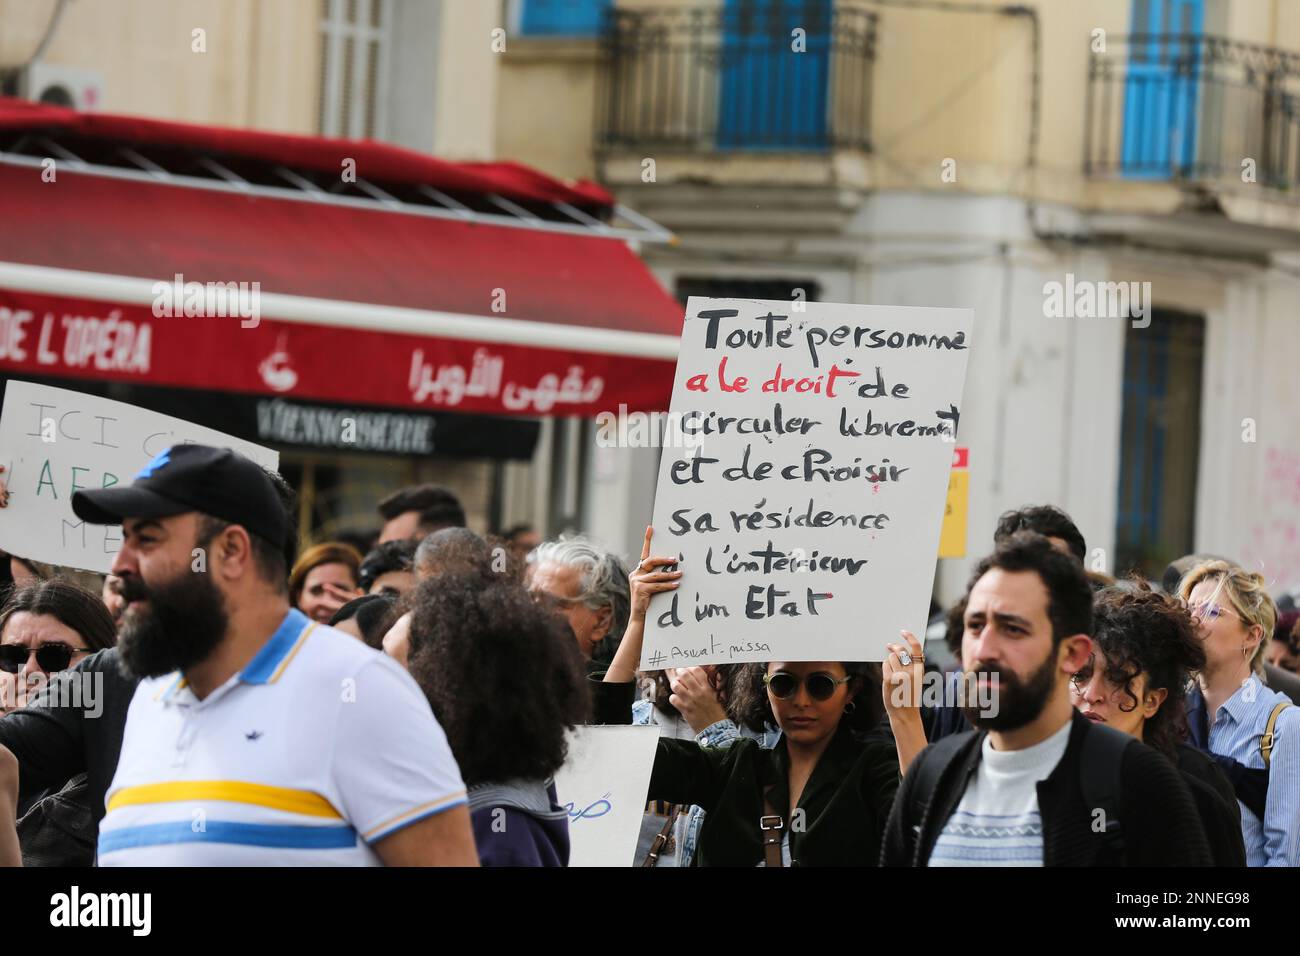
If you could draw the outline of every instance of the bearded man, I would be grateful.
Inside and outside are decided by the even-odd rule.
[[[1135,739],[1088,720],[1074,710],[1069,693],[1070,678],[1091,662],[1092,591],[1081,563],[1035,532],[1021,531],[1000,542],[995,553],[980,562],[970,580],[961,632],[949,634],[950,647],[959,648],[965,676],[977,684],[976,702],[962,709],[975,730],[943,737],[923,750],[908,767],[886,828],[883,864],[904,866],[1208,866],[1213,862],[1194,802],[1175,768],[1160,754]]]
[[[288,603],[284,544],[289,522],[276,487],[258,465],[230,450],[186,443],[155,456],[130,486],[76,492],[72,510],[88,524],[122,524],[122,545],[112,565],[124,603],[117,650],[123,668],[139,682],[128,711],[123,741],[98,837],[99,865],[477,865],[463,782],[440,728],[419,688],[400,666],[342,633],[311,621]]]

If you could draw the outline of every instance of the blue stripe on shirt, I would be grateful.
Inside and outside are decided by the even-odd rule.
[[[945,847],[936,845],[931,855],[931,861],[944,859],[959,860],[969,864],[981,861],[1022,861],[1040,864],[1042,859],[1042,844],[1018,846],[992,845],[975,847],[968,845],[961,845]]]
[[[314,849],[350,848],[356,846],[357,834],[351,826],[322,826],[272,825],[217,821],[206,822],[198,831],[189,820],[164,823],[132,826],[99,832],[98,851],[100,855],[132,848],[198,842],[224,843],[273,848]]]

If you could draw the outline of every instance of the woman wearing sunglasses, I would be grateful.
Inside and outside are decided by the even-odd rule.
[[[114,645],[117,637],[111,615],[97,596],[58,578],[39,582],[15,589],[0,610],[0,714],[25,706],[27,698],[53,674],[74,666],[89,654]]]
[[[773,750],[764,750],[755,739],[738,739],[727,749],[703,747],[692,741],[660,738],[647,797],[672,803],[699,805],[706,813],[692,865],[707,866],[875,865],[879,861],[881,837],[899,781],[898,752],[879,730],[882,716],[880,670],[876,664],[830,662],[772,662],[752,670],[753,679],[737,691],[748,696],[746,723],[761,727],[765,718],[780,728],[782,737]],[[631,575],[633,615],[610,668],[596,689],[596,721],[628,724],[650,596],[677,588],[681,571],[667,570],[677,559],[650,556],[652,529],[647,529],[641,561]]]
[[[89,654],[114,645],[116,637],[113,618],[98,596],[58,577],[15,589],[0,610],[0,693],[5,711],[19,707],[54,675],[76,665]],[[24,866],[89,866],[94,862],[93,821],[85,773],[73,776],[61,790],[41,793],[19,805],[17,826]],[[67,700],[92,700],[75,687]],[[97,692],[91,687],[85,694]]]
[[[1195,802],[1217,866],[1244,866],[1246,862],[1239,806],[1230,780],[1211,757],[1187,743],[1186,698],[1192,675],[1205,667],[1206,655],[1190,614],[1179,602],[1153,590],[1146,581],[1138,581],[1101,589],[1094,598],[1093,658],[1071,681],[1072,703],[1083,716],[1128,734],[1164,754],[1178,768]]]
[[[1204,750],[1242,765],[1248,771],[1263,771],[1267,789],[1260,814],[1240,800],[1242,828],[1248,866],[1300,866],[1300,708],[1290,705],[1289,698],[1264,686],[1261,679],[1268,638],[1273,633],[1277,612],[1263,576],[1221,560],[1197,565],[1183,577],[1178,590],[1195,620],[1207,660],[1188,699],[1188,720],[1192,741]]]

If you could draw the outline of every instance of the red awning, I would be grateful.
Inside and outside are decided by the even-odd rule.
[[[372,181],[429,185],[449,193],[496,194],[522,202],[569,202],[576,206],[595,209],[613,207],[614,199],[605,189],[588,181],[565,183],[523,165],[510,162],[451,162],[383,142],[285,134],[238,128],[212,126],[102,113],[85,113],[58,106],[0,97],[0,131],[53,133],[112,144],[141,145],[283,165],[296,170],[315,170],[337,178],[345,159],[354,160],[361,175]]]
[[[0,101],[0,192],[5,228],[0,231],[0,368],[10,373],[115,380],[387,405],[509,414],[588,415],[623,404],[641,410],[667,408],[682,313],[625,243],[601,222],[613,200],[590,183],[570,186],[514,164],[453,164],[390,146],[174,124]],[[251,181],[263,164],[335,174],[348,156],[368,182],[383,182],[378,201],[262,187]],[[212,159],[237,182],[144,170],[76,163],[114,143],[148,157]],[[435,189],[451,206],[416,206],[389,194],[401,184]],[[518,204],[521,219],[474,215],[475,194]],[[565,204],[590,221],[590,229],[537,219],[544,204]],[[42,144],[57,148],[51,183],[40,155]]]

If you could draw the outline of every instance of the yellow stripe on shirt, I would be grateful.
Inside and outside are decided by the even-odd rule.
[[[342,814],[323,796],[312,791],[278,787],[240,781],[211,780],[207,781],[179,781],[124,787],[110,794],[107,806],[109,811],[125,806],[161,803],[211,800],[249,804],[299,814],[343,820]]]

